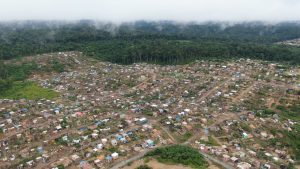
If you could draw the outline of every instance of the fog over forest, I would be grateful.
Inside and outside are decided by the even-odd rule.
[[[203,22],[204,21],[265,21],[269,22],[292,21],[299,20],[300,16],[300,1],[294,0],[222,0],[185,0],[183,1],[167,0],[87,0],[10,0],[0,0],[0,21],[23,20],[77,20],[86,19],[102,21],[119,22],[124,22],[140,20],[150,20],[154,21],[161,20],[172,20],[184,22],[191,21]]]

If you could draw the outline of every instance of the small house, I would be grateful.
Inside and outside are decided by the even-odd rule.
[[[109,155],[105,157],[105,158],[107,162],[111,162],[112,160],[112,156]]]
[[[141,125],[146,124],[148,122],[147,118],[143,117],[143,118],[138,119],[137,123]]]
[[[147,142],[146,143],[148,147],[152,147],[156,145],[155,144],[153,140],[149,139],[145,141]]]
[[[118,159],[119,154],[116,152],[115,152],[111,154],[112,159],[115,159],[113,160]]]
[[[116,139],[112,139],[114,140],[111,140],[111,145],[113,146],[117,146],[118,144],[118,143]]]

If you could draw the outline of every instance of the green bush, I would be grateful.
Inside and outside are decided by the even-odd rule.
[[[65,67],[65,65],[61,63],[57,62],[59,61],[54,61],[50,64],[52,64],[52,69],[55,71],[60,73],[64,71]]]
[[[151,169],[153,168],[147,165],[140,165],[140,166],[135,169]]]
[[[148,156],[156,158],[159,162],[166,163],[177,164],[181,164],[192,167],[193,168],[197,168],[201,169],[207,167],[207,163],[199,152],[199,151],[188,146],[178,145],[174,145],[172,146],[164,147],[155,149],[154,151],[148,153],[146,156]]]
[[[57,168],[60,169],[64,169],[66,168],[62,165],[58,165]]]
[[[247,124],[245,123],[241,123],[240,125],[242,129],[248,132],[251,132],[252,131],[251,127]]]

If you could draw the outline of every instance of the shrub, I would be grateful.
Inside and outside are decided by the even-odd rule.
[[[203,158],[203,157],[197,150],[192,148],[188,146],[178,145],[174,145],[172,146],[164,147],[155,149],[154,151],[148,153],[146,156],[151,156],[156,158],[159,162],[168,163],[172,163],[176,164],[177,163],[181,164],[195,168],[205,168],[207,167],[207,163]]]
[[[140,165],[140,166],[135,169],[151,169],[153,168],[147,165]]]

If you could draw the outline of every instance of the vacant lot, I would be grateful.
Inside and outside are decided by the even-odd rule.
[[[15,82],[11,88],[5,91],[0,93],[0,98],[13,99],[26,99],[33,100],[45,98],[46,99],[52,99],[58,96],[58,95],[59,94],[52,90],[43,88],[32,82]]]

